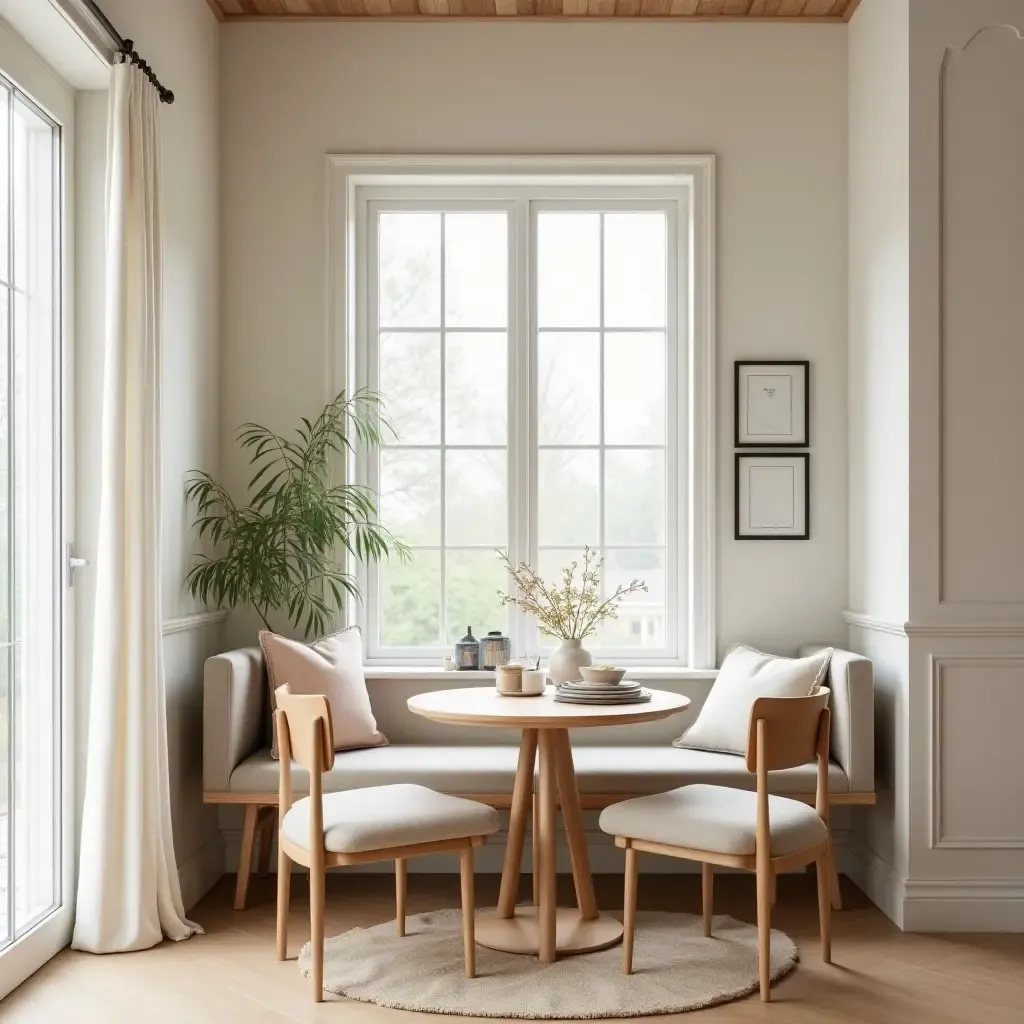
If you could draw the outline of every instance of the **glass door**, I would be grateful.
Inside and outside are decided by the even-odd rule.
[[[61,133],[57,124],[7,80],[0,75],[0,953],[30,933],[62,906],[62,773],[61,612],[63,596],[61,514],[61,243]]]

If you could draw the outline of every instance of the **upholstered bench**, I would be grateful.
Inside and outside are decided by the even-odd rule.
[[[510,804],[518,751],[518,736],[498,730],[476,731],[433,723],[407,712],[406,699],[419,691],[485,684],[457,672],[418,680],[411,672],[409,678],[369,678],[368,689],[379,728],[389,737],[389,746],[339,753],[323,781],[325,792],[409,782],[454,795],[468,796],[503,810]],[[207,803],[243,805],[245,811],[235,907],[244,908],[256,835],[260,832],[260,865],[268,864],[280,771],[268,748],[269,692],[260,648],[244,648],[208,659],[204,679],[204,798]],[[692,696],[693,704],[686,714],[648,725],[582,730],[573,735],[573,753],[583,809],[597,810],[630,796],[646,795],[697,782],[753,789],[755,781],[740,756],[676,748],[670,744],[694,719],[708,687],[683,679],[650,684]],[[874,804],[873,675],[870,660],[837,649],[831,661],[828,684],[832,692],[832,734],[828,784],[832,804]],[[772,791],[813,801],[817,769],[810,764],[771,775]],[[309,790],[305,770],[293,765],[292,790],[299,795]],[[483,735],[494,742],[480,746]]]

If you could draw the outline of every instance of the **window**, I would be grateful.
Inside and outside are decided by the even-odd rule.
[[[59,207],[60,132],[54,123],[7,80],[0,76],[0,948],[23,935],[61,902],[60,658],[59,481],[60,394]]]
[[[699,444],[711,436],[711,388],[693,392],[708,379],[709,301],[695,291],[709,287],[709,256],[694,257],[695,232],[708,212],[696,204],[698,185],[709,203],[706,162],[677,174],[421,174],[357,173],[338,157],[338,199],[350,222],[338,277],[345,294],[336,297],[350,385],[379,390],[395,430],[378,453],[359,459],[351,470],[380,493],[380,519],[413,547],[411,560],[362,567],[368,658],[379,663],[437,659],[472,626],[476,635],[498,628],[511,636],[515,654],[542,653],[553,644],[525,615],[501,606],[497,593],[507,585],[495,548],[555,579],[590,546],[605,559],[601,585],[607,593],[637,577],[647,582],[587,644],[594,652],[622,659],[697,665],[706,655],[693,640],[708,625],[709,559],[694,550],[695,526],[708,535],[710,515],[694,508],[695,486],[708,502],[710,463]],[[693,616],[695,587],[701,588],[701,613]]]

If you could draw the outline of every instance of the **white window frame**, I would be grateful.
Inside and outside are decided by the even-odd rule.
[[[64,541],[74,536],[74,480],[73,337],[73,264],[69,257],[74,251],[73,179],[75,144],[75,94],[22,38],[0,24],[0,71],[59,128],[60,142],[56,169],[59,201],[55,226],[57,237],[55,256],[59,262],[57,289],[54,294],[54,397],[58,412],[54,426],[56,446],[55,525],[61,532],[54,562],[62,578]],[[56,701],[57,758],[54,765],[59,777],[59,816],[55,824],[59,846],[54,908],[23,928],[19,936],[0,951],[0,1000],[70,942],[73,927],[74,897],[77,876],[76,827],[75,669],[76,665],[74,592],[64,585],[57,590],[59,606],[54,622],[61,645],[54,653],[60,672],[60,687]]]
[[[365,250],[366,222],[370,202],[410,202],[414,189],[430,188],[431,196],[453,206],[487,198],[490,209],[512,203],[510,278],[510,297],[523,293],[514,287],[518,276],[531,274],[532,219],[541,203],[563,206],[600,196],[609,203],[675,202],[677,211],[677,245],[669,264],[678,267],[677,346],[669,345],[669,369],[683,415],[667,418],[667,431],[674,425],[678,464],[667,467],[668,506],[677,533],[665,539],[669,564],[666,584],[676,592],[676,656],[644,657],[642,649],[621,651],[617,656],[638,664],[707,669],[715,666],[715,543],[714,156],[590,157],[332,156],[328,157],[328,359],[325,398],[369,381],[376,347],[368,344],[371,326],[367,314],[367,265],[358,255]],[[536,411],[530,413],[529,444],[522,445],[524,425],[515,420],[525,390],[533,401],[536,335],[534,312],[522,303],[509,308],[509,547],[514,558],[526,558],[535,545],[535,500],[532,509],[511,506],[530,500],[529,489],[516,487],[515,480],[534,477]],[[377,651],[373,601],[349,609],[348,620],[366,627],[369,666],[437,664],[438,651]],[[513,615],[512,638],[517,650],[526,650],[536,632],[523,616]],[[346,460],[345,477],[374,483],[369,460],[357,455]],[[354,564],[354,571],[366,596],[373,569]],[[529,347],[512,344],[526,329],[531,333]]]

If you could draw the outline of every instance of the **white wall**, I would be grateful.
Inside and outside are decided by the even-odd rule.
[[[853,831],[863,844],[861,862],[848,865],[854,878],[901,924],[902,900],[889,896],[889,876],[905,879],[909,873],[908,641],[901,628],[909,613],[909,288],[910,200],[909,0],[865,0],[848,28],[849,108],[849,608],[873,622],[895,623],[896,634],[853,627],[850,646],[874,660],[876,688],[876,782],[879,806],[854,816]]]
[[[233,443],[233,427],[250,418],[287,430],[327,400],[325,153],[398,153],[715,153],[719,156],[718,203],[719,644],[742,640],[786,652],[807,639],[843,640],[842,610],[846,593],[846,32],[839,26],[609,24],[230,24],[223,29],[224,335],[223,466],[232,486],[243,486],[245,465]],[[812,539],[806,543],[733,541],[732,360],[757,356],[810,358],[813,376]],[[254,623],[235,615],[228,626],[231,645],[253,642]]]
[[[163,605],[167,621],[189,616],[197,610],[180,586],[193,548],[184,502],[184,478],[191,468],[217,471],[220,446],[220,374],[218,25],[205,0],[103,0],[103,10],[123,35],[130,38],[176,97],[174,104],[161,106],[165,205],[164,300]],[[106,94],[83,92],[78,97],[79,140],[76,182],[80,220],[76,264],[82,269],[78,314],[77,453],[79,485],[78,548],[87,557],[94,555],[99,474],[97,469],[96,426],[99,422],[102,330],[102,218],[104,186]],[[220,628],[201,627],[202,620],[165,637],[171,793],[175,845],[186,904],[193,902],[219,877],[223,861],[216,813],[201,803],[202,663],[223,646]],[[83,575],[79,615],[79,679],[88,680],[92,573]],[[85,721],[89,700],[81,686],[80,763],[84,765]]]
[[[1017,727],[1024,712],[1024,593],[1021,589],[1020,503],[1024,492],[1024,472],[1018,451],[1024,416],[1015,383],[1024,369],[1020,339],[1024,261],[1024,143],[1016,127],[1024,116],[1024,0],[864,0],[850,26],[851,234],[851,608],[851,645],[876,660],[879,806],[859,824],[861,863],[854,876],[899,923],[911,930],[1024,930],[1024,806],[1018,790],[1024,763]],[[889,494],[893,518],[879,516]]]

